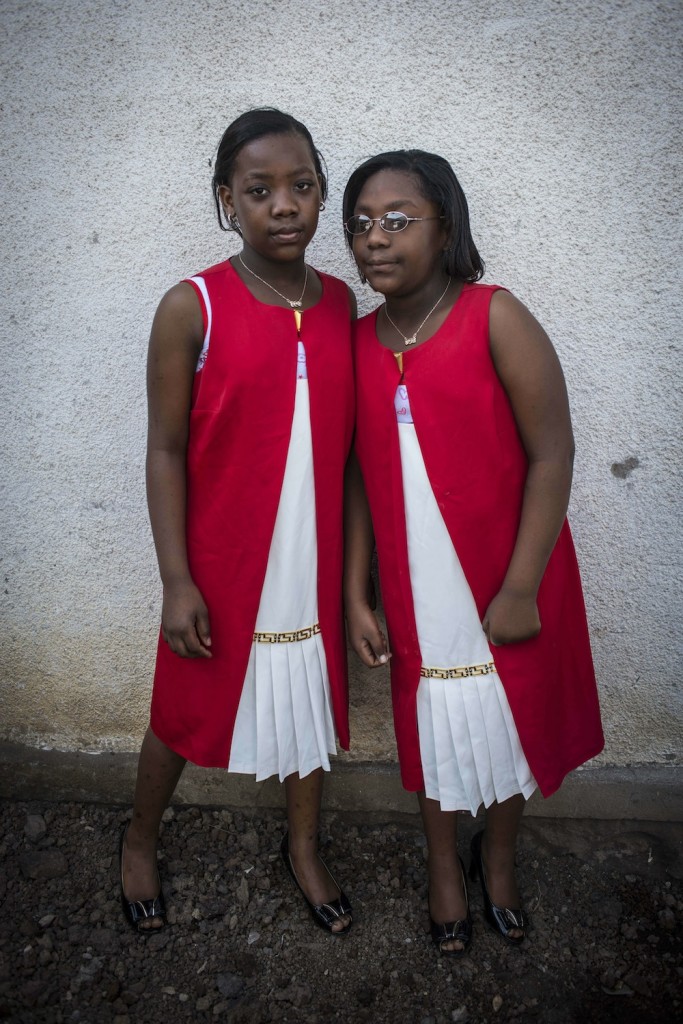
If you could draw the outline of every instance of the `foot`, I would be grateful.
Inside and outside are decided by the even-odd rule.
[[[519,905],[519,898],[514,871],[514,845],[506,842],[488,843],[488,860],[484,845],[484,831],[479,831],[473,837],[471,843],[471,856],[470,875],[473,880],[478,879],[481,886],[485,917],[490,926],[501,935],[504,940],[512,945],[519,946],[525,937],[528,920],[524,912]],[[509,896],[516,901],[513,905],[497,902]],[[495,892],[491,884],[491,878],[496,886]]]
[[[428,893],[428,902],[430,917],[435,924],[441,924],[467,920],[469,911],[465,883],[460,860],[450,853],[444,854],[436,854],[430,853],[428,865],[429,886]],[[441,952],[459,953],[465,950],[465,943],[457,938],[441,942]]]
[[[340,899],[341,891],[319,857],[317,848],[307,843],[302,846],[296,846],[290,832],[289,839],[289,858],[299,886],[307,900],[314,906],[321,906]],[[349,913],[334,920],[329,929],[336,934],[346,931],[351,925],[353,919]]]
[[[155,899],[160,895],[160,887],[156,853],[156,843],[150,848],[150,844],[139,840],[135,835],[132,823],[125,832],[121,849],[121,881],[124,898],[131,903],[142,902]],[[160,929],[165,925],[162,916],[152,916],[139,921],[137,926],[139,931]]]
[[[520,908],[520,897],[515,874],[515,847],[490,847],[486,839],[485,831],[481,843],[482,862],[484,867],[488,892],[492,903],[499,907],[506,908]],[[511,940],[521,940],[524,936],[524,930],[520,928],[510,928],[508,935]]]

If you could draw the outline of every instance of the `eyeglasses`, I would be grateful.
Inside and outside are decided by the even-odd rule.
[[[345,223],[344,227],[350,235],[361,235],[369,232],[376,221],[382,230],[388,233],[403,232],[410,222],[443,219],[443,217],[410,217],[400,211],[390,211],[378,218],[371,218],[363,214],[350,217]]]

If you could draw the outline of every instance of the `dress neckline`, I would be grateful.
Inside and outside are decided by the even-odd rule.
[[[471,283],[463,281],[461,289],[450,310],[444,321],[436,331],[431,336],[420,343],[409,348],[405,347],[397,352],[382,343],[377,332],[377,322],[382,306],[378,307],[374,312],[374,328],[373,332],[374,338],[378,345],[394,357],[399,356],[405,357],[408,353],[412,354],[429,345],[436,339],[447,326],[454,315],[466,291],[473,287]]]
[[[285,307],[259,300],[251,291],[247,285],[234,268],[231,256],[226,261],[230,271],[234,276],[241,286],[255,303],[259,306],[263,306],[269,309],[280,310],[285,313],[290,314],[297,311],[289,307]],[[312,267],[310,268],[317,277],[320,282],[322,290],[321,295],[317,302],[305,309],[298,310],[302,315],[311,312],[319,306],[325,295],[325,284],[323,275]]]

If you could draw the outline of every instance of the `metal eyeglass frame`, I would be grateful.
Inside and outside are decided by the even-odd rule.
[[[345,230],[352,236],[359,236],[368,233],[372,228],[375,223],[378,223],[381,229],[387,233],[396,233],[405,230],[410,222],[444,219],[443,216],[433,217],[410,217],[399,211],[389,211],[378,218],[370,218],[363,214],[351,216],[344,224]],[[400,218],[400,226],[388,227],[385,225],[392,222],[387,220],[388,217]],[[354,231],[348,226],[354,221],[362,223],[362,230]]]

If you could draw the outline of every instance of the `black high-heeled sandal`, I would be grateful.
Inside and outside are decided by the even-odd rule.
[[[463,889],[465,897],[467,911],[465,919],[440,924],[434,921],[430,914],[430,930],[432,941],[441,955],[460,958],[466,955],[472,938],[472,921],[469,904],[463,859],[459,858],[461,868]],[[445,942],[458,941],[463,945],[461,949],[444,948]]]
[[[289,841],[288,832],[286,832],[281,842],[280,851],[285,866],[293,881],[301,893],[316,924],[328,931],[336,937],[345,935],[349,932],[353,922],[352,917],[352,908],[350,902],[341,888],[336,881],[323,861],[319,858],[328,875],[339,891],[339,898],[321,905],[314,905],[305,894],[299,882],[293,867],[289,851]],[[349,916],[352,921],[343,929],[335,932],[332,927],[335,922],[345,916]]]
[[[519,946],[525,938],[524,932],[529,922],[526,914],[521,908],[513,909],[500,907],[493,903],[488,891],[481,848],[483,830],[474,835],[471,842],[470,880],[475,881],[479,876],[482,892],[485,917],[489,925],[502,936],[505,941],[514,946]],[[521,935],[513,936],[509,934],[514,928],[522,931]]]
[[[123,882],[123,862],[124,846],[128,825],[122,829],[119,846],[119,858],[120,896],[122,908],[126,921],[138,934],[148,936],[158,934],[167,926],[167,912],[159,875],[157,870],[157,876],[159,887],[159,894],[152,899],[133,901],[128,900],[125,894]],[[162,921],[161,926],[144,928],[140,926],[143,921],[156,917]]]

